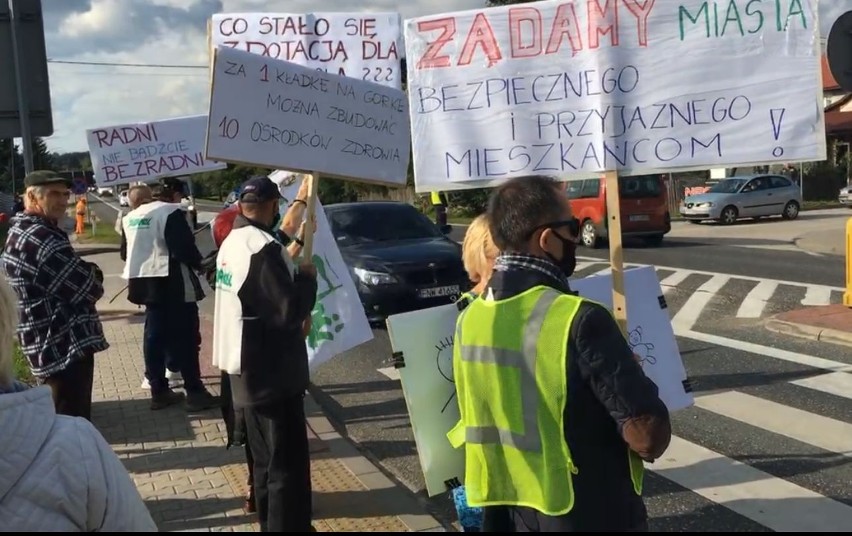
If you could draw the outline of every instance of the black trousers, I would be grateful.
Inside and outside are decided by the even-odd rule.
[[[168,304],[150,304],[146,306],[146,317],[144,329],[143,350],[146,372],[151,388],[152,394],[168,391],[169,385],[165,375],[167,365],[176,366],[182,375],[185,391],[190,392],[198,392],[205,389],[201,379],[199,358],[200,348],[200,327],[197,303],[170,303]]]
[[[84,418],[91,421],[92,394],[93,387],[94,357],[92,353],[70,363],[66,368],[59,372],[43,379],[42,383],[50,387],[55,408],[57,414]]]
[[[245,409],[246,425],[251,452],[254,462],[253,479],[256,505],[261,532],[311,532],[311,490],[310,457],[303,398],[299,396],[285,399],[271,407]]]

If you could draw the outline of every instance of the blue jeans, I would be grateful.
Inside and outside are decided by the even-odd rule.
[[[146,371],[152,394],[167,392],[169,387],[166,377],[166,363],[177,368],[181,373],[187,393],[198,392],[205,390],[200,375],[199,355],[200,351],[200,327],[197,303],[172,303],[168,304],[151,304],[146,306],[146,317],[144,329],[143,351]]]

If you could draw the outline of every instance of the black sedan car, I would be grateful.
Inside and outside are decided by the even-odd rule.
[[[451,226],[439,227],[414,207],[406,203],[386,201],[369,201],[352,203],[335,204],[324,207],[333,234],[343,258],[351,272],[369,320],[374,323],[383,321],[388,315],[446,304],[458,298],[460,294],[471,287],[464,269],[461,256],[461,247],[447,236],[452,230]]]

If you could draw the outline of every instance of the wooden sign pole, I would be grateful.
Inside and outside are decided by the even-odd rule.
[[[610,259],[613,287],[613,311],[615,319],[624,335],[627,336],[627,320],[626,301],[624,285],[624,274],[620,203],[618,176],[618,171],[607,171],[605,175],[607,221],[607,233],[609,244]]]
[[[308,181],[308,196],[306,210],[306,230],[304,240],[304,245],[302,251],[302,258],[307,262],[311,262],[313,253],[314,233],[313,221],[315,220],[316,208],[316,201],[318,193],[318,188],[320,177],[320,173],[315,171],[310,174]]]

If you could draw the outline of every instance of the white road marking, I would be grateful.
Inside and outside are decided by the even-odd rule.
[[[685,270],[678,270],[673,273],[662,280],[660,284],[663,289],[664,294],[667,294],[676,290],[677,286],[687,279],[690,275],[690,272]]]
[[[772,297],[778,287],[777,283],[769,281],[761,281],[744,298],[737,312],[736,316],[740,318],[760,318],[764,310],[767,303]]]
[[[394,381],[400,381],[400,375],[399,370],[394,367],[388,367],[384,368],[380,368],[376,370]]]
[[[830,304],[832,289],[831,287],[812,285],[808,285],[806,288],[806,296],[801,300],[801,304],[807,306],[817,306]]]
[[[729,275],[715,274],[691,295],[672,320],[672,324],[676,329],[689,330],[694,326],[703,310],[710,301],[730,279]]]
[[[725,392],[695,397],[695,406],[755,427],[828,451],[852,458],[852,424],[850,424],[737,391]]]
[[[789,382],[792,384],[830,394],[848,399],[852,399],[852,374],[845,372],[834,372],[793,381]]]
[[[852,508],[844,504],[735,460],[696,444],[673,436],[670,446],[662,458],[647,466],[652,471],[709,500],[733,511],[777,532],[842,532],[849,529],[852,516]]]

